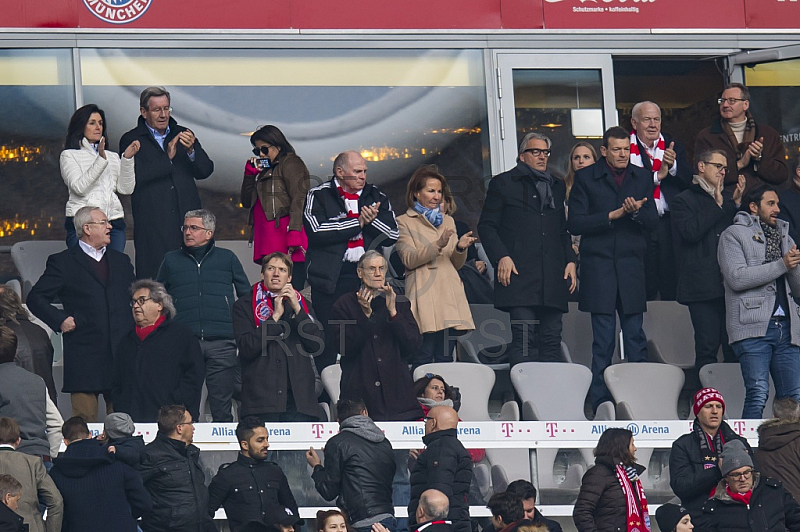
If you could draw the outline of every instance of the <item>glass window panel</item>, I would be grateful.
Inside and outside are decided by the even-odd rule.
[[[772,127],[780,134],[787,151],[787,161],[800,154],[800,58],[781,61],[745,67],[745,83],[751,91],[751,110],[757,122],[764,123]]]

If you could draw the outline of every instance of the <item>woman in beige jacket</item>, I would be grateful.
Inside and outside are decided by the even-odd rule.
[[[468,331],[474,329],[470,308],[457,270],[464,265],[467,248],[476,241],[471,231],[457,239],[454,219],[455,203],[446,180],[435,165],[422,165],[412,176],[408,184],[406,196],[408,211],[397,219],[399,234],[396,249],[406,269],[406,295],[410,298],[412,311],[423,337],[423,344],[418,355],[412,362],[414,367],[431,362],[451,362],[457,331]]]

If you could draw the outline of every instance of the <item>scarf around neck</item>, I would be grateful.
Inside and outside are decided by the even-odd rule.
[[[642,487],[641,482],[635,470],[632,466],[623,466],[618,463],[615,467],[616,475],[626,499],[627,527],[627,532],[650,532],[650,521],[645,492]]]
[[[777,227],[773,227],[768,224],[762,223],[759,221],[760,226],[764,233],[766,238],[766,245],[765,264],[768,263],[774,262],[782,258],[781,247],[781,232]]]
[[[356,415],[345,419],[340,424],[340,431],[346,431],[351,432],[371,442],[376,443],[383,441],[386,438],[383,432],[369,417],[362,415]]]
[[[167,320],[165,315],[161,315],[156,321],[155,323],[149,326],[143,327],[136,326],[135,329],[136,334],[139,338],[142,342],[163,323]]]
[[[358,219],[360,215],[359,200],[363,189],[355,193],[346,192],[336,180],[338,194],[343,200],[347,209],[346,218],[353,218]],[[362,255],[365,253],[364,244],[363,232],[360,232],[349,240],[342,262],[358,262]]]
[[[730,496],[732,500],[742,503],[749,506],[753,491],[752,489],[743,494],[741,494],[731,491],[730,487],[726,485],[726,493]]]
[[[693,430],[699,441],[701,456],[704,470],[716,468],[718,463],[718,456],[723,450],[725,441],[722,435],[722,425],[717,431],[716,435],[712,438],[704,431],[700,424],[698,419],[693,420]],[[709,494],[709,497],[713,496],[716,491],[716,486],[713,486]]]
[[[527,175],[533,178],[536,189],[539,194],[540,202],[540,210],[545,210],[545,208],[554,209],[555,205],[552,190],[555,179],[550,173],[538,171],[527,164],[520,161],[520,165]]]
[[[654,183],[658,183],[657,177],[661,168],[666,147],[664,137],[660,133],[653,151],[653,155],[650,154],[650,150],[645,149],[645,154],[640,153],[637,130],[632,130],[630,139],[631,143],[630,163],[639,167],[644,168],[643,158],[645,155],[649,158],[653,175]],[[661,199],[660,184],[654,186],[653,196],[657,206],[659,214],[663,214],[664,210]]]
[[[435,209],[430,209],[423,206],[416,200],[413,209],[418,213],[423,215],[428,222],[435,227],[439,227],[443,221],[443,215],[441,211],[441,204]]]
[[[258,327],[265,321],[271,317],[274,311],[274,299],[277,295],[266,288],[263,282],[259,282],[253,288],[253,294],[252,301],[255,326]],[[295,293],[302,309],[308,314],[308,308],[306,302],[300,292],[295,289]]]
[[[702,190],[708,194],[713,198],[716,198],[716,189],[714,186],[698,175],[694,175],[693,178],[692,183],[700,186]]]

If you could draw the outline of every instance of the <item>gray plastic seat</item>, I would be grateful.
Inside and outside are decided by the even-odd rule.
[[[648,354],[651,361],[669,364],[685,369],[693,368],[695,364],[694,332],[688,307],[674,301],[652,301],[647,303],[647,312],[644,313],[643,328],[648,341]]]
[[[66,249],[66,245],[64,241],[40,240],[42,241],[25,241],[14,244],[11,249],[11,256],[15,266],[20,275],[22,288],[23,300],[44,272],[45,270],[47,258],[51,255],[62,251]]]
[[[702,367],[699,373],[700,382],[703,386],[716,388],[722,395],[725,401],[725,418],[741,418],[745,399],[745,387],[740,365],[736,363],[712,363]],[[769,384],[769,395],[763,411],[762,417],[769,418],[772,414],[772,407],[775,396],[775,390],[773,381],[770,375]]]
[[[218,247],[227,249],[234,252],[242,265],[245,272],[251,285],[255,284],[261,280],[261,266],[253,262],[253,249],[247,240],[220,240],[215,243]]]
[[[680,368],[666,364],[647,362],[627,363],[611,365],[605,370],[604,380],[616,403],[616,416],[618,420],[680,420],[677,407],[679,398],[685,379],[684,373]]]

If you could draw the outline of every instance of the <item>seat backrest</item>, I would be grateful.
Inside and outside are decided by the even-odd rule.
[[[620,414],[620,403],[625,403],[629,411],[630,419],[649,420],[680,420],[677,408],[678,401],[685,379],[684,373],[680,368],[666,364],[645,362],[635,363],[628,362],[609,366],[604,373],[605,382],[618,408],[618,419],[627,419],[628,417]]]
[[[487,273],[493,284],[495,281],[495,271],[489,258],[480,242],[474,244],[478,257],[478,259],[485,262],[487,269]]]
[[[11,249],[11,255],[15,266],[20,275],[22,287],[23,296],[26,297],[32,287],[38,280],[45,271],[46,263],[48,257],[53,254],[58,253],[66,249],[66,242],[62,241],[41,240],[43,241],[25,241],[14,244]]]
[[[717,389],[722,395],[725,401],[725,417],[736,419],[742,416],[746,393],[744,382],[741,372],[740,363],[712,363],[702,367],[699,373],[699,377],[703,387],[712,387]],[[763,411],[762,417],[769,418],[772,414],[772,405],[775,398],[775,390],[771,375],[769,381],[770,388],[769,395]]]
[[[256,284],[261,278],[261,266],[253,262],[253,249],[247,240],[222,240],[215,243],[218,247],[227,249],[234,252],[242,265],[245,272],[251,285]]]
[[[513,386],[523,403],[530,402],[535,406],[539,421],[556,420],[585,421],[584,401],[592,379],[591,371],[583,365],[558,362],[526,362],[515,365],[511,370],[510,376]]]
[[[459,412],[460,419],[467,421],[489,421],[488,403],[490,394],[495,381],[495,373],[491,368],[478,364],[470,363],[454,362],[452,363],[436,363],[423,365],[416,368],[414,372],[414,380],[421,378],[427,373],[431,373],[441,375],[449,385],[458,387],[461,393],[461,406]]]
[[[674,365],[684,369],[693,368],[695,363],[695,353],[694,336],[688,331],[694,331],[688,307],[674,301],[650,301],[647,305],[647,310],[644,314],[643,321],[643,329],[648,340],[650,360]],[[677,333],[677,331],[685,331],[685,333]]]
[[[340,384],[342,372],[341,368],[339,364],[333,364],[323,369],[323,370],[320,376],[325,389],[331,399],[333,407],[338,402],[340,394]]]

